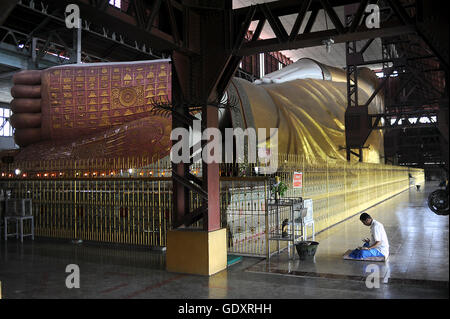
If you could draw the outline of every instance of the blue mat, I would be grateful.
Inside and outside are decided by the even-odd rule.
[[[387,260],[384,256],[380,257],[369,257],[361,259],[357,259],[349,257],[350,253],[354,250],[350,249],[348,250],[347,250],[343,256],[343,259],[347,260],[364,261],[369,261],[384,262]]]
[[[231,255],[227,255],[227,267],[228,267],[232,265],[241,261],[242,259],[242,257],[241,256]]]

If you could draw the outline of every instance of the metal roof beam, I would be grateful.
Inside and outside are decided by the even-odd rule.
[[[275,38],[244,43],[241,48],[237,53],[239,56],[245,56],[258,53],[297,49],[309,47],[319,46],[323,45],[323,41],[333,38],[334,43],[344,43],[350,41],[357,41],[381,37],[388,36],[393,36],[415,32],[414,26],[404,25],[401,23],[391,23],[378,29],[368,29],[362,26],[361,26],[353,33],[346,33],[338,34],[338,31],[334,29],[330,30],[313,32],[311,33],[297,35],[293,41],[285,41],[281,43]]]

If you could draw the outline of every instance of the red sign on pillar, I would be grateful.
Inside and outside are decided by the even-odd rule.
[[[303,173],[301,172],[294,172],[293,177],[293,188],[302,188],[302,179]]]

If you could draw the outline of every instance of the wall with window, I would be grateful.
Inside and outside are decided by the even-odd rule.
[[[120,9],[121,7],[121,2],[123,1],[119,0],[110,0],[109,3],[111,5],[115,7]]]
[[[0,137],[11,137],[12,135],[12,128],[9,121],[9,117],[10,117],[12,113],[10,109],[8,108],[0,108]]]
[[[0,150],[11,149],[17,148],[17,147],[14,142],[13,135],[13,130],[11,124],[10,126],[9,118],[12,114],[10,109],[8,108],[0,108]]]

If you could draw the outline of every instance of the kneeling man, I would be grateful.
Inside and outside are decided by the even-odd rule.
[[[389,244],[387,236],[383,225],[379,222],[371,218],[371,216],[366,213],[362,213],[360,216],[360,219],[363,224],[370,227],[371,235],[371,240],[367,239],[364,239],[365,244],[361,247],[352,251],[349,257],[359,259],[363,259],[369,257],[385,257],[386,260],[389,255]]]

